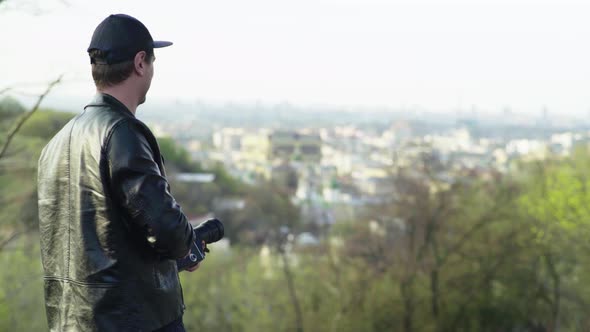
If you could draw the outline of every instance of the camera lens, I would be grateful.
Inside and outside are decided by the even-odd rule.
[[[224,228],[222,223],[217,219],[211,219],[202,223],[194,228],[194,231],[198,238],[207,243],[213,243],[218,241],[223,238],[224,234]]]

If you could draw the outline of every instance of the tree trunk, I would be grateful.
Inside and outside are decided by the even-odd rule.
[[[280,250],[280,254],[282,258],[283,264],[283,270],[287,283],[290,298],[293,308],[295,312],[295,316],[296,332],[303,332],[303,317],[300,304],[297,295],[295,291],[294,280],[292,273],[289,266],[287,256],[284,250]]]
[[[404,307],[403,324],[403,332],[413,332],[414,328],[413,326],[414,304],[414,296],[412,288],[413,284],[413,278],[411,277],[406,280],[402,281],[400,285],[400,289],[403,300]]]
[[[550,331],[555,332],[559,330],[560,301],[560,276],[557,270],[551,254],[546,254],[545,257],[548,268],[553,284],[553,292],[552,315],[552,319]]]
[[[431,272],[431,303],[432,313],[435,320],[436,322],[439,314],[439,281],[438,268],[434,268]]]

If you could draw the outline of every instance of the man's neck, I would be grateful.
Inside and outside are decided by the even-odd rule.
[[[99,89],[98,92],[103,93],[110,95],[115,98],[120,102],[127,107],[127,109],[135,115],[138,105],[137,98],[126,92],[119,87],[107,87],[109,88]]]

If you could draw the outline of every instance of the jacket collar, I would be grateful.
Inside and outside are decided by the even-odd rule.
[[[135,115],[122,103],[114,97],[110,95],[105,93],[97,92],[97,93],[91,102],[84,107],[85,111],[89,107],[103,107],[105,106],[125,113],[126,114],[135,118]]]

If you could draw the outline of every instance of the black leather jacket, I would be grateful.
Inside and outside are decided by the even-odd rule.
[[[183,257],[188,253],[193,236],[192,229],[181,209],[170,193],[158,145],[151,131],[121,103],[110,95],[98,94],[92,103],[86,106],[83,112],[71,120],[45,147],[39,161],[38,180],[39,218],[47,320],[51,331],[150,331],[161,327],[182,315],[184,307],[175,259]]]

